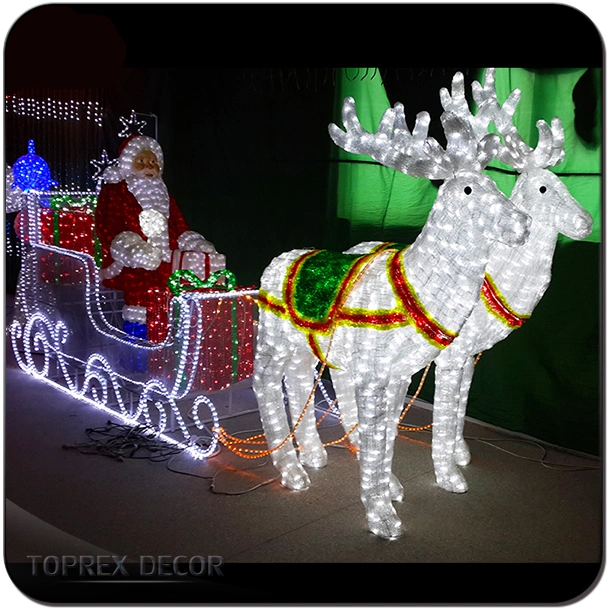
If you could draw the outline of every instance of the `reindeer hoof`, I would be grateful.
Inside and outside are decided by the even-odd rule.
[[[293,490],[303,490],[308,488],[310,484],[310,480],[305,470],[298,462],[286,464],[278,468],[281,474],[281,483],[283,486]]]
[[[460,466],[465,466],[469,464],[471,460],[471,455],[468,446],[464,440],[456,442],[456,447],[454,453],[454,459],[456,464]]]
[[[438,485],[447,491],[454,493],[464,493],[469,489],[465,479],[462,474],[458,471],[456,467],[446,467],[436,473],[436,480]]]
[[[372,533],[382,538],[389,539],[395,539],[401,536],[403,532],[402,524],[391,504],[390,506],[375,509],[367,512],[367,518],[369,529]]]
[[[390,491],[391,501],[402,502],[404,498],[404,489],[402,485],[395,475],[391,473],[390,480]]]
[[[326,450],[321,444],[319,445],[315,445],[311,447],[302,447],[299,453],[299,460],[303,465],[315,468],[321,468],[327,465],[328,458]]]

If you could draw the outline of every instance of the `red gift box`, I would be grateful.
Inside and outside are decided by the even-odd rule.
[[[40,219],[41,242],[47,244],[95,256],[95,248],[94,216],[88,208],[68,210],[57,210],[47,209],[41,210]]]
[[[202,313],[202,325],[203,333],[197,373],[194,380],[193,389],[212,391],[225,388],[252,375],[254,350],[253,337],[253,324],[254,300],[246,295],[232,298],[218,298],[202,300],[200,304]]]
[[[255,301],[249,296],[241,295],[232,297],[217,297],[206,299],[197,299],[194,304],[201,311],[201,336],[198,361],[191,390],[210,391],[220,390],[249,377],[253,374],[254,347],[254,321]],[[172,348],[167,348],[162,355],[152,353],[149,362],[149,373],[155,377],[172,384],[179,367],[181,345],[176,345]],[[197,339],[196,319],[192,321],[189,331],[189,353],[194,350]],[[190,368],[185,374],[190,375]],[[207,292],[216,292],[208,289]]]
[[[93,215],[87,207],[81,209],[63,210],[44,209],[40,211],[40,240],[42,244],[52,245],[66,249],[95,256],[95,236]],[[85,282],[85,266],[78,260],[69,256],[47,251],[40,255],[40,278],[46,282],[55,282],[65,284],[77,284]]]

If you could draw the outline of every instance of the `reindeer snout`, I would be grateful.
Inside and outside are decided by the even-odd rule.
[[[525,243],[529,236],[532,220],[530,216],[518,210],[514,210],[510,215],[509,220],[503,234],[503,239],[504,243],[510,246],[519,246]]]
[[[582,215],[577,218],[575,224],[575,231],[577,235],[577,239],[583,239],[589,236],[592,230],[593,226],[593,219],[590,214],[587,213],[586,215]]]

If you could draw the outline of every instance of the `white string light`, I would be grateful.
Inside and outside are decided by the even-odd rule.
[[[31,98],[24,98],[14,95],[6,96],[5,105],[5,112],[29,117],[39,120],[53,119],[66,121],[71,120],[77,121],[84,120],[93,121],[97,127],[102,127],[103,115],[103,108],[98,102],[90,101],[78,101],[72,100],[65,102],[48,98],[45,100],[38,100]]]

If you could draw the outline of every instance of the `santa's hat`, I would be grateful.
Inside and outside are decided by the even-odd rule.
[[[158,142],[152,137],[136,134],[132,134],[122,142],[119,151],[119,155],[117,163],[106,169],[103,175],[104,181],[108,183],[114,183],[119,182],[132,173],[132,164],[133,160],[137,154],[144,150],[151,150],[157,158],[159,169],[161,173],[163,170],[163,152]]]

